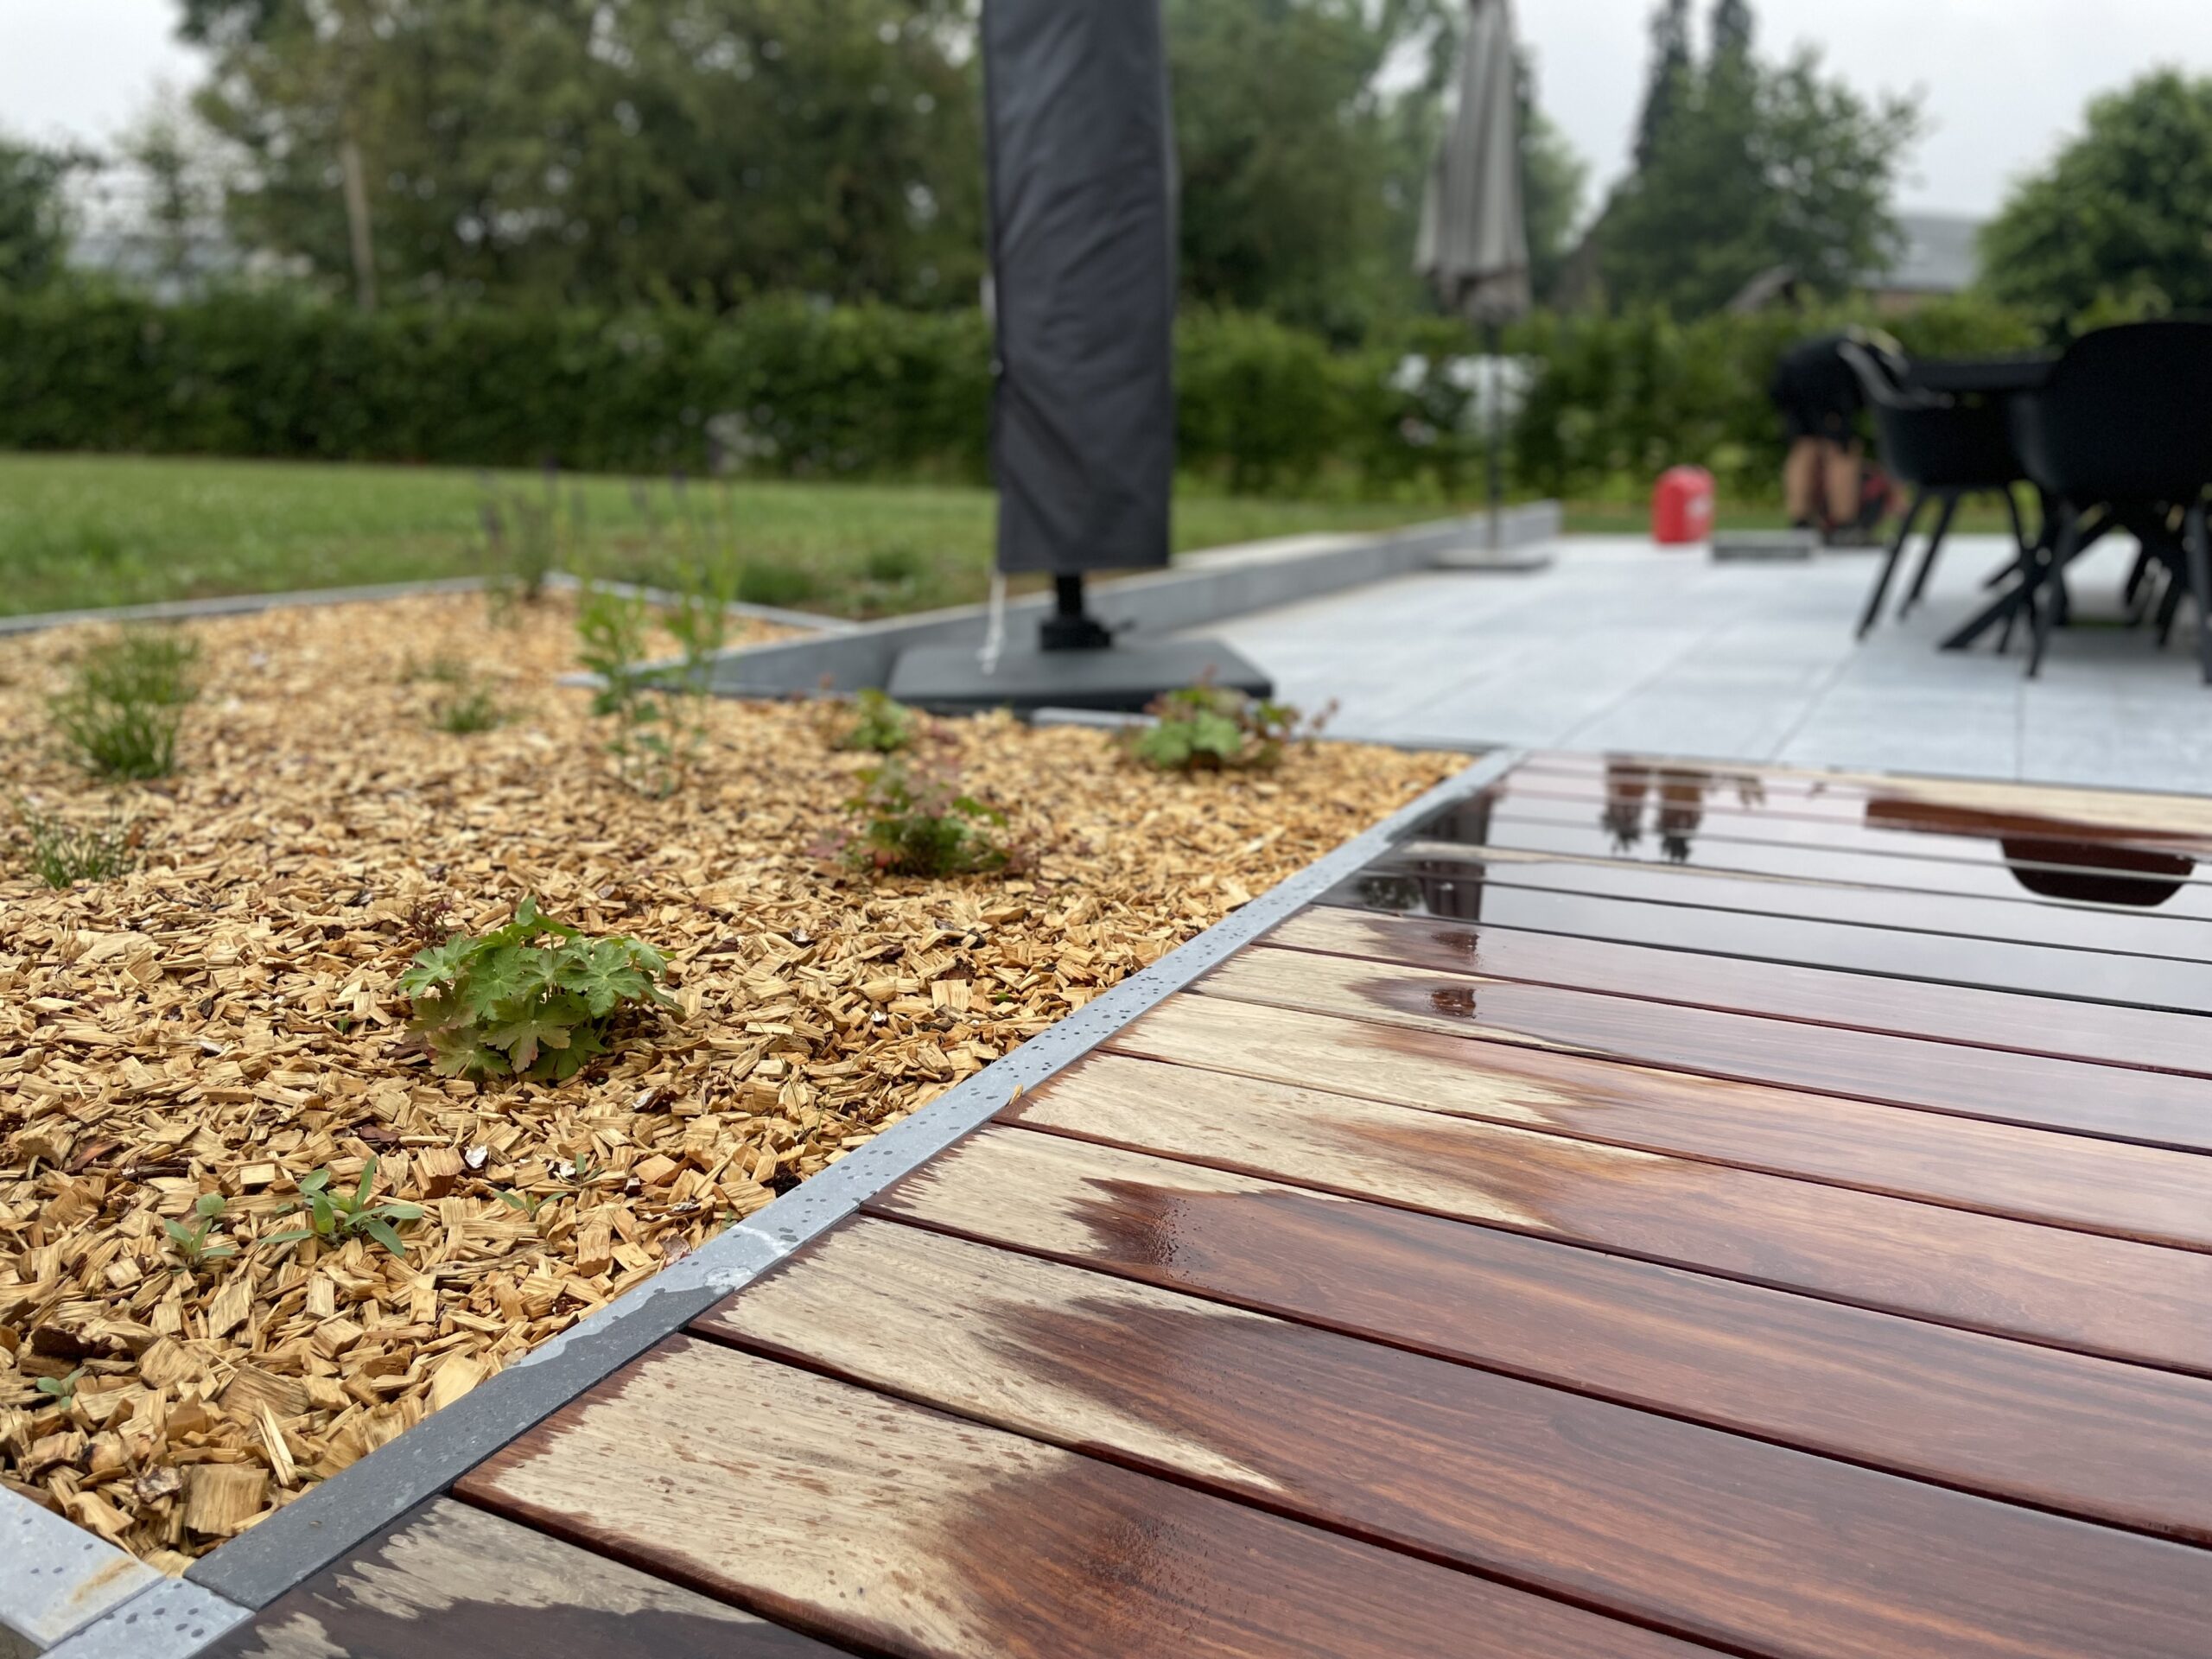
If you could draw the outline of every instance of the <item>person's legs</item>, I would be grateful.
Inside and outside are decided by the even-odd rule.
[[[1821,443],[1821,468],[1824,477],[1825,523],[1827,528],[1841,528],[1855,524],[1859,512],[1861,474],[1861,460],[1855,445],[1827,442]]]
[[[1783,477],[1786,511],[1793,525],[1816,525],[1820,517],[1820,499],[1822,462],[1821,440],[1809,436],[1794,437],[1786,457]]]

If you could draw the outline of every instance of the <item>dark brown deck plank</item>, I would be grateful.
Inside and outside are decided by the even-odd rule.
[[[2212,1012],[2212,963],[1877,927],[1742,910],[1527,887],[1509,881],[1465,884],[1449,916],[1408,917],[1408,924],[1459,921],[1500,928],[1923,982],[2192,1014]]]
[[[420,1659],[445,1653],[493,1659],[828,1659],[847,1652],[766,1622],[626,1566],[464,1504],[438,1498],[423,1506],[200,1651],[206,1659]]]
[[[1649,1151],[1825,1181],[1903,1198],[2184,1248],[2212,1249],[2212,1157],[1732,1082],[1186,994],[1170,999],[1114,1036],[1106,1046],[1113,1052],[1307,1087]]]
[[[1435,973],[1263,945],[1241,953],[1197,983],[1199,994],[1408,1028],[1852,1096],[2018,1124],[2196,1151],[2212,1150],[2212,1118],[2202,1079],[2094,1065],[1554,988]]]
[[[1531,850],[1784,873],[1812,872],[1825,879],[1858,880],[1916,890],[1961,890],[2040,904],[2117,905],[2141,916],[2212,917],[2212,873],[2190,858],[2169,861],[2170,874],[2161,877],[2083,864],[2091,849],[2066,855],[2051,844],[2022,842],[2010,857],[2000,841],[1974,836],[1942,836],[1889,828],[1773,820],[1751,823],[1708,819],[1665,833],[1648,821],[1632,828],[1608,824],[1602,803],[1549,802],[1498,807],[1479,798],[1423,830],[1424,836]]]
[[[993,1127],[968,1140],[870,1202],[872,1211],[990,1243],[1909,1474],[2129,1527],[2212,1544],[2212,1382],[1954,1329],[1063,1137]]]
[[[1688,1659],[1692,1649],[1660,1635],[1103,1462],[692,1338],[675,1338],[503,1450],[461,1483],[466,1496],[781,1619],[910,1659]]]
[[[1273,1510],[1732,1646],[1771,1655],[1999,1655],[2193,1652],[2212,1610],[2212,1554],[1918,1484],[1575,1395],[880,1221],[842,1229],[698,1321],[701,1330],[1056,1445],[1096,1450]]]
[[[1682,1267],[2104,1357],[2212,1375],[2212,1257],[1589,1142],[1218,1073],[1103,1054],[1086,1059],[1001,1114],[1013,1123]]]
[[[1933,810],[2033,820],[2062,830],[2084,829],[2212,838],[2212,801],[2199,794],[1814,768],[1688,761],[1662,757],[1536,750],[1524,757],[1513,776],[1534,780],[1554,776],[1632,782],[1638,777],[1705,778],[1716,793],[1739,796],[1745,781],[1770,800],[1808,797],[1823,800],[1907,804]]]
[[[1406,843],[1373,868],[1454,883],[1453,910],[1438,912],[1477,919],[1490,893],[1506,887],[1845,925],[1864,931],[1895,930],[1894,946],[1909,950],[1925,934],[2039,946],[2071,955],[2107,952],[2196,966],[2212,953],[2212,926],[2199,921],[2079,906],[1854,886],[1805,877],[1736,875],[1686,866],[1532,853],[1508,849],[1421,841]],[[2146,1001],[2171,1002],[2163,993]]]
[[[1435,918],[1407,918],[1328,907],[1301,912],[1268,936],[1268,944],[1486,979],[1538,984],[1831,1027],[2201,1077],[2212,1073],[2212,1028],[2202,1015],[2161,1012],[1769,963],[1602,940],[1535,934]]]
[[[2042,790],[2024,795],[1967,785],[1898,779],[1879,785],[1836,779],[1809,787],[1787,778],[1667,766],[1605,774],[1545,772],[1523,765],[1491,788],[1491,798],[1499,803],[1532,804],[1541,800],[1663,804],[1679,815],[1694,808],[1709,819],[1897,825],[1921,833],[2008,837],[2101,847],[2126,847],[2196,854],[2212,853],[2212,814],[2202,800],[2183,797],[2133,797],[2095,791]]]

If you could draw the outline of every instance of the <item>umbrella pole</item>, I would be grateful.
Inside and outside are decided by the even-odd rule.
[[[1489,513],[1489,549],[1493,555],[1502,552],[1503,467],[1502,463],[1500,347],[1501,331],[1498,323],[1493,320],[1484,326],[1484,344],[1488,386],[1486,417],[1487,431],[1487,476]]]

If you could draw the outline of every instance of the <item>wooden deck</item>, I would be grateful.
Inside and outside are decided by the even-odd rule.
[[[219,1643],[220,1654],[1112,1656],[1629,1656],[1686,1655],[2205,1659],[2212,1643],[2212,803],[1539,755],[1024,1099]]]

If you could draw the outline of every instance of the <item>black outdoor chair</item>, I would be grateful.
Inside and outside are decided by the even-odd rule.
[[[1873,626],[1923,511],[1933,501],[1939,506],[1935,528],[1899,610],[1900,619],[1920,601],[1961,499],[1971,493],[1995,493],[2003,498],[2011,514],[2016,542],[2024,549],[2025,539],[2012,486],[2024,478],[1999,404],[1968,402],[1950,395],[1907,388],[1904,365],[1892,354],[1851,341],[1838,349],[1858,378],[1874,418],[1885,470],[1914,493],[1874,584],[1857,630],[1862,639]]]
[[[2199,668],[2212,684],[2212,527],[2208,526],[2205,492],[2212,484],[2212,322],[2169,321],[2110,327],[2083,335],[2070,345],[2043,390],[2012,400],[2013,443],[2028,475],[2045,497],[2049,523],[2024,581],[2022,600],[2032,616],[2035,639],[2028,673],[2040,671],[2065,567],[2107,527],[2124,528],[2137,536],[2145,553],[2169,569],[2174,582],[2162,620],[2169,626],[2183,582],[2196,607]]]

